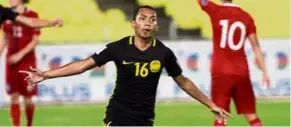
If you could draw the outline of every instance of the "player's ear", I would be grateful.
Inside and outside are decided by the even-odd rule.
[[[133,19],[131,22],[132,27],[135,28],[136,27],[136,23]]]

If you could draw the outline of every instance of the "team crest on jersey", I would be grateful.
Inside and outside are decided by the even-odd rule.
[[[150,64],[150,68],[151,72],[156,73],[160,71],[161,67],[161,62],[158,60],[153,60]]]

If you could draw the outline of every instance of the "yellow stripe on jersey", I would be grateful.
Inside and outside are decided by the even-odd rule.
[[[110,94],[107,104],[108,107],[110,101],[113,97],[116,86],[116,83],[115,83],[113,88],[111,92],[111,96]],[[105,110],[105,114],[103,119],[107,118],[106,117],[107,107]],[[117,75],[116,76],[115,80],[116,79],[115,81],[117,81]],[[117,68],[116,70],[116,75],[117,73]]]
[[[104,123],[105,126],[111,126],[109,125],[113,122],[111,120],[108,124]]]
[[[156,39],[153,38],[153,45],[155,48],[156,44]]]
[[[133,44],[133,39],[132,41],[133,37],[132,35],[129,39],[129,43],[130,45]]]
[[[116,85],[115,83],[113,90],[112,88],[112,92],[108,100],[107,105],[108,106],[110,101],[113,97],[114,92]],[[105,110],[105,114],[103,119],[107,118],[106,117],[107,107]]]

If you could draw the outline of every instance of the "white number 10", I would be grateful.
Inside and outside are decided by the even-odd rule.
[[[226,47],[226,43],[228,39],[228,44],[231,49],[236,51],[237,50],[241,49],[242,45],[243,46],[245,39],[246,33],[246,29],[245,25],[241,22],[240,21],[234,22],[234,23],[230,25],[230,29],[228,31],[229,25],[229,21],[227,20],[222,20],[221,19],[220,24],[222,27],[222,33],[220,45],[221,48],[225,48]],[[239,28],[241,32],[241,34],[240,38],[239,43],[235,45],[233,41],[234,35],[234,33],[237,28]]]

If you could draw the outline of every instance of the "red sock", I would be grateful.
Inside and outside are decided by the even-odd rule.
[[[12,104],[10,107],[10,114],[13,125],[14,126],[20,126],[20,116],[21,114],[20,109],[20,105],[18,104]]]
[[[213,127],[214,126],[226,126],[225,122],[221,122],[221,123],[217,121],[219,120],[215,120],[214,123]]]
[[[32,126],[34,113],[35,107],[32,103],[31,105],[27,105],[25,108],[26,117],[27,121],[27,126]]]
[[[249,123],[252,127],[257,126],[263,126],[260,119],[258,118],[255,119],[251,121],[249,121]]]

